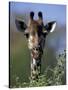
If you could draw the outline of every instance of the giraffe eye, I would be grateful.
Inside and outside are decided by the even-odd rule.
[[[25,38],[29,38],[29,33],[28,33],[23,34],[27,37]]]

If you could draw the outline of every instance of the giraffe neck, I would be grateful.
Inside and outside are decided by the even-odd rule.
[[[31,78],[33,79],[37,79],[41,71],[41,59],[36,59],[32,58],[31,63]]]

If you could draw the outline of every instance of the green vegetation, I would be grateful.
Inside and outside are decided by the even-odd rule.
[[[66,79],[65,75],[66,76],[65,74],[66,72],[65,73],[66,69],[65,66],[66,66],[65,64],[66,56],[65,50],[63,54],[59,54],[57,57],[57,63],[55,67],[53,68],[50,67],[46,68],[45,73],[43,75],[39,76],[39,79],[35,81],[34,79],[34,81],[30,81],[30,85],[28,85],[33,87],[34,86],[44,86],[57,85],[64,85],[66,82],[65,83]]]
[[[65,85],[66,83],[66,52],[65,49],[63,53],[59,53],[57,56],[56,54],[57,64],[55,65],[56,66],[52,68],[51,66],[48,66],[43,74],[40,75],[38,80],[33,80],[29,79],[29,82],[24,82],[26,81],[22,82],[21,82],[19,77],[15,77],[15,84],[14,85],[10,85],[11,88],[20,87],[34,87],[43,86],[47,86],[60,85]]]

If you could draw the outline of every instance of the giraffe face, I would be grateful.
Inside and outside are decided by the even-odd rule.
[[[20,21],[16,20],[15,22],[18,29],[18,30],[23,31],[24,31],[25,36],[27,37],[28,43],[28,47],[31,51],[31,56],[35,59],[37,59],[41,57],[42,56],[45,43],[45,40],[46,36],[49,32],[53,32],[55,28],[56,24],[56,22],[54,21],[50,22],[45,25],[43,23],[43,17],[41,12],[38,13],[38,15],[39,19],[37,20],[32,19],[34,18],[34,12],[31,12],[30,14],[30,18],[27,26],[23,21]]]
[[[43,26],[39,25],[36,21],[32,21],[36,24],[33,24],[26,29],[28,30],[24,32],[28,32],[27,31],[29,32],[25,34],[27,38],[28,40],[28,45],[29,49],[32,49],[36,47],[40,47],[40,43],[43,38],[43,34],[42,29],[43,31]],[[27,36],[28,36],[29,37],[27,37]]]
[[[27,38],[28,42],[28,47],[32,52],[33,59],[34,57],[35,59],[39,57],[40,55],[41,54],[42,54],[44,46],[46,33],[45,32],[45,36],[43,32],[43,26],[41,22],[39,25],[39,22],[34,20],[30,23],[30,24],[25,31],[25,32],[29,32],[25,34]]]

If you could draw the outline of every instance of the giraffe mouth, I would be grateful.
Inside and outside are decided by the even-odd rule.
[[[36,59],[36,60],[40,58],[42,56],[42,52],[38,50],[39,51],[36,51],[32,50],[31,53],[32,58]]]

